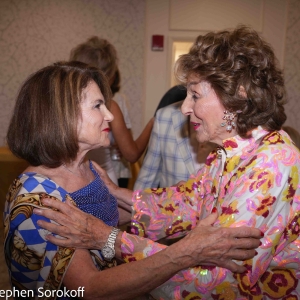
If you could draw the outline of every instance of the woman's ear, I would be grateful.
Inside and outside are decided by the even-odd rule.
[[[245,89],[244,86],[241,85],[239,88],[239,93],[238,91],[239,96],[240,96],[245,99],[247,99],[247,94]]]

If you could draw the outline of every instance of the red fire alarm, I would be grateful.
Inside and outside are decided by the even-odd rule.
[[[153,35],[152,38],[152,51],[163,51],[164,49],[164,36],[162,35]]]

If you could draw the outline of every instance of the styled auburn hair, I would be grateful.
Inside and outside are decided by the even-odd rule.
[[[70,56],[70,60],[78,61],[83,62],[97,68],[101,69],[108,78],[108,80],[112,80],[117,70],[118,59],[117,54],[115,47],[111,44],[105,39],[102,39],[96,36],[94,36],[89,38],[86,42],[80,44],[71,50]]]
[[[80,104],[83,97],[83,91],[92,80],[98,85],[107,105],[111,98],[111,91],[107,80],[105,76],[99,69],[91,67],[81,62],[59,62],[52,65],[48,66],[31,75],[22,86],[17,97],[15,107],[10,122],[6,139],[9,147],[13,154],[20,158],[24,159],[33,166],[43,165],[50,168],[54,168],[60,166],[63,162],[68,162],[75,159],[79,150],[77,126],[79,118],[81,117],[81,109]]]
[[[278,63],[271,46],[262,39],[257,32],[245,26],[239,26],[231,31],[210,32],[205,35],[201,35],[196,39],[188,54],[181,55],[175,65],[175,75],[179,81],[186,85],[191,75],[197,76],[199,81],[207,81],[215,91],[225,109],[232,112],[240,111],[242,112],[237,114],[236,129],[238,134],[244,138],[248,137],[248,131],[260,125],[268,131],[279,130],[286,119],[283,105],[285,102],[285,93],[284,82],[282,72],[278,67]]]

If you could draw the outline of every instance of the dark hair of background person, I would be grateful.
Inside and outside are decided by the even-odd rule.
[[[176,85],[168,90],[161,99],[156,109],[155,114],[156,116],[156,113],[159,109],[174,103],[177,102],[181,101],[185,99],[187,95],[187,91],[185,86],[181,85]]]
[[[119,69],[117,69],[116,73],[115,73],[113,81],[110,86],[113,96],[114,95],[120,91],[121,85],[121,78]]]
[[[59,166],[64,162],[68,162],[76,158],[77,153],[79,149],[78,142],[77,123],[81,114],[80,105],[83,96],[82,92],[92,80],[98,85],[106,103],[108,105],[111,98],[111,92],[108,81],[105,76],[99,69],[87,66],[85,63],[77,62],[58,62],[53,65],[43,68],[29,77],[22,86],[17,97],[15,108],[9,126],[7,136],[7,144],[14,155],[25,160],[34,166],[44,165],[50,168],[54,168]]]
[[[100,39],[96,36],[90,38],[85,42],[80,44],[71,50],[70,56],[70,60],[80,61],[93,66],[97,66],[107,76],[109,80],[115,75],[118,69],[117,65],[118,61],[117,53],[115,47],[105,39]]]
[[[210,33],[198,37],[188,53],[180,56],[175,65],[175,75],[179,81],[186,84],[190,75],[196,75],[200,81],[207,81],[214,90],[225,108],[231,112],[242,111],[237,116],[236,129],[238,134],[242,137],[246,138],[249,131],[260,125],[269,131],[280,130],[286,119],[286,115],[284,111],[285,95],[284,82],[282,72],[278,67],[278,62],[270,45],[263,41],[257,32],[245,26],[239,26],[233,31],[223,31],[216,33]]]

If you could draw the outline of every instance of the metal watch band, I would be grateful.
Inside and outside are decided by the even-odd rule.
[[[117,236],[120,229],[113,227],[113,228],[110,234],[109,235],[108,239],[106,243],[102,249],[101,252],[105,259],[111,260],[115,255],[115,251],[114,247]]]
[[[108,245],[112,247],[114,247],[115,241],[117,237],[118,233],[121,230],[119,229],[118,229],[114,227],[113,228],[110,234],[106,243],[106,245]]]

